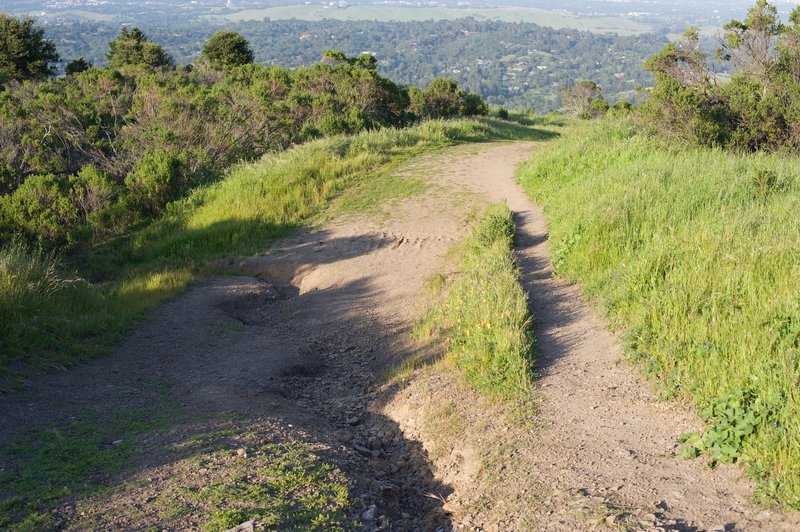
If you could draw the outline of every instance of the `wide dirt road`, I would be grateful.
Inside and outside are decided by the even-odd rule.
[[[569,530],[623,526],[649,529],[797,529],[797,522],[750,505],[751,486],[736,467],[705,468],[703,462],[676,459],[676,437],[697,424],[681,407],[656,401],[647,382],[623,362],[619,341],[593,313],[578,289],[552,277],[543,215],[514,181],[514,169],[538,148],[533,142],[465,145],[410,162],[398,175],[419,177],[428,184],[425,193],[389,202],[381,212],[343,216],[323,228],[281,242],[263,256],[224,261],[238,276],[216,278],[157,310],[111,356],[70,371],[33,380],[25,394],[0,398],[0,425],[13,428],[0,435],[1,445],[27,430],[89,407],[109,417],[122,409],[155,408],[166,396],[188,414],[138,443],[146,450],[131,467],[105,482],[117,488],[90,497],[67,499],[55,513],[57,524],[91,528],[193,528],[203,524],[208,507],[185,505],[164,509],[163,494],[188,483],[200,486],[216,479],[187,463],[175,449],[196,434],[226,434],[216,446],[246,449],[258,442],[305,441],[344,473],[353,499],[351,514],[369,529],[417,530],[460,529],[538,529]],[[468,232],[467,216],[486,201],[507,201],[518,224],[518,255],[536,323],[538,349],[537,428],[484,420],[500,406],[487,404],[461,385],[455,372],[440,368],[423,370],[409,382],[384,383],[383,374],[423,348],[411,339],[411,329],[424,308],[424,280],[447,266],[446,251]],[[459,441],[447,446],[431,443],[449,433],[442,416],[431,416],[442,404],[455,406],[461,418],[477,420],[452,433]],[[507,464],[486,465],[495,447],[514,445]]]

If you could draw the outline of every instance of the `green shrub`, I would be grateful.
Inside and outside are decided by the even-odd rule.
[[[155,215],[161,212],[166,204],[172,200],[176,199],[181,189],[181,185],[184,181],[183,170],[183,165],[180,159],[170,152],[159,150],[148,154],[139,162],[134,170],[126,176],[125,183],[131,200],[146,214]]]
[[[115,184],[107,173],[103,172],[93,165],[85,165],[76,176],[70,177],[71,193],[74,204],[80,209],[84,220],[88,220],[92,215],[108,205],[117,192]]]
[[[56,244],[67,244],[71,242],[73,230],[80,220],[78,209],[72,200],[69,179],[49,174],[29,176],[10,196],[3,197],[2,208],[5,212],[3,218],[11,224],[13,229],[22,233],[31,239]]]

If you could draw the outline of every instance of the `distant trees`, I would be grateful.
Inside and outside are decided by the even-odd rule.
[[[231,30],[222,30],[213,35],[205,45],[202,50],[201,59],[207,61],[213,68],[223,68],[235,66],[239,66],[252,63],[254,59],[254,55],[247,40],[238,33]]]
[[[463,89],[480,94],[492,104],[504,106],[508,109],[535,108],[539,113],[558,109],[560,88],[581,79],[591,79],[603,88],[605,99],[633,98],[635,86],[652,86],[653,76],[641,68],[642,61],[668,43],[666,37],[649,34],[624,36],[542,27],[534,24],[460,19],[402,23],[394,22],[325,20],[319,21],[281,20],[240,22],[231,28],[246,38],[258,61],[294,68],[316,64],[323,49],[331,47],[331,37],[335,37],[336,47],[353,57],[367,50],[381,61],[377,67],[381,74],[399,84],[426,87],[434,77],[453,77]],[[67,25],[53,25],[48,28],[48,35],[57,41],[62,56],[75,57],[83,55],[96,65],[101,63],[107,50],[109,25],[102,23],[83,22]],[[214,31],[207,25],[186,23],[179,32],[168,26],[154,27],[147,30],[148,37],[173,53],[177,63],[190,61],[199,54]]]
[[[93,66],[92,64],[86,61],[84,57],[79,57],[81,58],[74,59],[68,62],[65,68],[65,74],[69,76],[70,75],[74,75],[87,70]]]
[[[5,82],[13,80],[17,81],[43,79],[55,73],[55,67],[51,64],[59,60],[55,44],[44,37],[44,29],[35,26],[32,19],[19,20],[0,12],[0,88]]]
[[[726,146],[738,150],[748,151],[788,149],[800,149],[800,6],[793,10],[788,27],[780,22],[776,8],[764,0],[758,0],[742,21],[732,20],[726,26],[716,57],[731,64],[733,72],[729,82],[720,84],[711,72],[706,54],[699,48],[697,29],[690,29],[680,41],[668,45],[646,62],[645,67],[656,75],[656,81],[644,112],[649,121],[665,133],[673,134],[701,144]]]
[[[110,68],[139,67],[145,67],[156,68],[173,66],[173,59],[163,49],[160,45],[149,41],[145,34],[138,28],[122,28],[118,37],[109,43],[109,49],[107,57]]]

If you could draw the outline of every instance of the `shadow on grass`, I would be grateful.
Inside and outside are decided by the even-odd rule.
[[[483,117],[478,120],[490,126],[494,135],[492,140],[515,140],[538,141],[548,141],[559,137],[561,134],[553,129],[563,124],[555,122],[551,122],[544,119],[540,120],[519,115],[510,115],[508,119],[503,119],[488,117]]]

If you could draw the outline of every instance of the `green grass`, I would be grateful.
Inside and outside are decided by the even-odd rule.
[[[90,494],[98,490],[104,481],[123,470],[140,450],[137,441],[141,436],[164,426],[180,417],[181,410],[173,401],[161,400],[151,408],[138,410],[120,409],[112,414],[89,411],[77,413],[68,420],[40,430],[17,441],[11,446],[0,451],[0,458],[5,466],[0,473],[0,528],[18,530],[41,530],[55,527],[48,510],[63,499]]]
[[[663,142],[638,133],[635,122],[613,117],[591,123],[583,123],[539,153],[520,172],[521,181],[535,200],[544,204],[548,218],[554,265],[558,274],[580,283],[625,333],[628,354],[650,374],[657,377],[665,397],[682,396],[694,401],[708,425],[704,433],[686,436],[688,457],[704,453],[712,464],[718,461],[744,461],[759,482],[759,494],[800,509],[800,292],[800,186],[797,157],[781,155],[741,155]]]
[[[345,476],[334,466],[319,458],[311,445],[299,441],[280,444],[266,444],[249,450],[245,457],[229,449],[203,455],[203,463],[207,471],[204,475],[215,479],[209,482],[207,478],[187,479],[182,486],[162,495],[156,504],[160,505],[165,521],[180,526],[182,515],[191,514],[207,516],[200,528],[213,532],[227,530],[249,520],[256,520],[267,529],[294,530],[350,530],[354,525],[347,517],[347,511],[352,505]]]
[[[550,138],[553,133],[538,126],[484,118],[427,122],[411,128],[383,130],[316,141],[233,168],[223,181],[197,189],[186,198],[170,205],[163,217],[144,229],[75,257],[58,260],[54,256],[29,252],[14,244],[0,251],[0,372],[28,373],[57,365],[64,365],[102,354],[134,324],[144,311],[180,293],[212,271],[208,264],[215,259],[263,252],[271,242],[305,226],[319,217],[331,200],[354,188],[365,197],[347,200],[356,208],[366,200],[419,191],[421,186],[412,182],[390,186],[392,172],[404,161],[416,155],[460,143],[493,139]]]
[[[433,20],[452,20],[470,17],[480,20],[487,20],[509,22],[529,22],[558,29],[567,28],[600,33],[618,33],[622,35],[634,35],[652,31],[652,26],[623,17],[581,17],[558,13],[544,9],[520,7],[474,8],[418,7],[355,5],[342,8],[316,5],[287,5],[256,9],[246,9],[222,15],[207,15],[212,18],[221,18],[234,22],[254,20],[260,21],[267,17],[273,20],[288,19],[309,20],[313,21],[326,19],[345,20],[373,20],[390,22],[395,21],[403,22]]]
[[[270,529],[313,530],[342,530],[355,528],[347,514],[352,505],[346,476],[333,464],[320,457],[318,446],[303,442],[263,443],[264,434],[246,432],[252,425],[229,424],[229,428],[208,432],[191,433],[169,446],[159,445],[150,457],[166,463],[171,475],[159,494],[137,518],[169,529],[193,526],[212,531],[226,530],[252,519]],[[54,520],[52,511],[70,500],[80,510],[70,517],[69,527],[80,529],[96,529],[118,519],[138,520],[128,501],[140,501],[140,490],[152,483],[132,468],[135,458],[145,452],[142,444],[184,430],[185,424],[194,422],[173,402],[162,398],[148,408],[132,410],[122,408],[111,413],[88,411],[78,413],[70,419],[26,436],[0,452],[3,468],[0,474],[0,529],[17,531],[55,529],[62,525]],[[237,452],[242,447],[248,448],[246,453]]]
[[[448,358],[463,372],[465,379],[480,392],[493,399],[526,401],[530,396],[532,377],[532,359],[533,337],[527,297],[520,283],[518,269],[513,253],[514,223],[509,209],[500,203],[489,206],[476,221],[471,234],[456,248],[459,264],[457,273],[447,279],[437,275],[431,283],[432,287],[440,287],[444,294],[440,301],[431,309],[417,328],[417,334],[423,338],[445,338]]]

